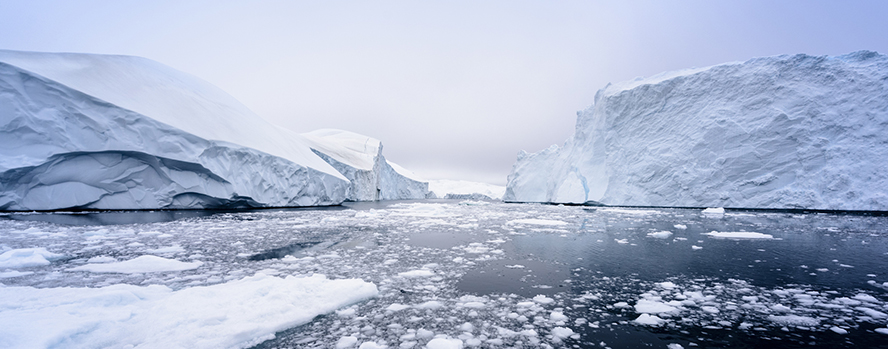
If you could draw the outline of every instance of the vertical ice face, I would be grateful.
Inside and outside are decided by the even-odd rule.
[[[888,57],[874,52],[861,51],[841,56],[784,55],[668,73],[605,87],[596,94],[593,106],[578,114],[576,132],[561,148],[555,146],[535,154],[521,153],[509,177],[505,201],[580,203],[592,201],[615,205],[709,206],[875,210],[888,210],[888,94]]]
[[[376,139],[347,131],[332,129],[322,129],[306,133],[302,135],[309,143],[313,151],[351,181],[349,200],[358,201],[390,200],[403,199],[424,199],[428,192],[428,183],[418,179],[409,172],[387,161],[382,153],[382,143]]]
[[[347,198],[349,184],[346,178],[313,153],[302,138],[266,122],[224,92],[198,79],[146,59],[135,57],[0,51],[0,210],[44,210],[74,208],[114,209],[337,205]]]

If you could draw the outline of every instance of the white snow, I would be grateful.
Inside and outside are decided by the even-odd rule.
[[[104,263],[88,264],[68,269],[72,271],[87,271],[97,273],[142,273],[157,272],[178,271],[195,269],[204,264],[200,261],[186,262],[149,255],[144,255],[127,261]]]
[[[839,56],[781,55],[670,73],[605,87],[596,94],[592,107],[578,113],[576,131],[561,147],[554,145],[533,155],[521,151],[508,179],[504,201],[574,203],[593,201],[610,205],[708,207],[794,208],[888,210],[888,172],[879,170],[888,158],[881,144],[888,142],[888,57],[874,52],[862,51]]]
[[[195,287],[174,291],[164,286],[147,286],[117,285],[100,288],[69,288],[0,287],[0,340],[4,347],[38,348],[55,346],[72,347],[162,347],[215,348],[248,347],[274,337],[275,332],[307,323],[316,316],[375,296],[378,292],[375,285],[355,279],[329,280],[322,275],[300,278],[293,277],[279,278],[258,274],[243,279],[213,286]]]
[[[706,235],[713,238],[722,239],[734,239],[732,240],[751,239],[749,240],[759,239],[768,240],[773,239],[773,235],[754,232],[724,232],[712,231],[709,233],[704,233],[700,235]]]
[[[345,177],[311,151],[302,137],[267,122],[226,93],[202,80],[147,59],[127,56],[21,52],[0,50],[0,125],[5,131],[0,143],[0,173],[11,175],[0,189],[0,209],[15,210],[58,209],[75,207],[111,209],[248,206],[301,206],[337,204],[346,199],[348,183]]]
[[[53,260],[57,260],[64,257],[64,255],[53,253],[48,251],[44,248],[24,248],[22,249],[13,249],[0,254],[0,268],[23,268],[49,265]]]

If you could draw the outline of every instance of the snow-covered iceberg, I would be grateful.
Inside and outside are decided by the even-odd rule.
[[[501,200],[506,188],[502,186],[485,183],[462,180],[429,180],[429,190],[438,198],[461,199],[477,200],[481,199],[486,200]]]
[[[264,207],[334,205],[351,198],[366,200],[424,197],[428,185],[401,175],[381,155],[382,146],[377,140],[370,160],[372,187],[346,176],[326,162],[344,153],[318,156],[312,149],[325,150],[343,148],[349,137],[312,133],[310,139],[267,122],[225,92],[200,79],[144,58],[123,56],[21,52],[0,50],[0,210],[113,209]],[[361,164],[344,163],[363,170],[362,152],[344,156]],[[375,196],[364,193],[378,191]]]
[[[364,201],[410,199],[425,199],[428,192],[428,183],[419,179],[411,172],[393,163],[386,160],[382,153],[383,147],[382,142],[376,139],[348,131],[332,129],[323,129],[302,134],[314,152],[351,181],[350,193],[348,199],[354,201]]]
[[[862,51],[840,56],[783,55],[668,73],[608,86],[597,93],[592,106],[578,114],[575,134],[561,147],[553,146],[536,154],[520,153],[508,180],[505,201],[578,203],[593,202],[615,205],[839,209],[844,210],[888,210],[888,57],[875,52]]]

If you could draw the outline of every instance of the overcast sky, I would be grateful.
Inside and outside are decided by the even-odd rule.
[[[320,128],[341,128],[383,140],[385,157],[427,178],[466,179],[504,185],[518,150],[536,152],[571,136],[577,112],[591,105],[595,92],[607,84],[666,71],[788,53],[835,55],[865,49],[888,53],[888,1],[441,1],[78,1],[0,0],[0,49],[135,55],[149,58],[204,79],[222,88],[267,120],[301,133]]]

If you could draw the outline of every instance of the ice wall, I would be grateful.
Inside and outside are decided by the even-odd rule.
[[[0,51],[0,210],[103,209],[137,209],[328,205],[340,203],[347,198],[349,182],[341,174],[311,152],[305,141],[267,123],[223,92],[197,79],[145,59],[134,57]]]
[[[351,181],[349,200],[358,201],[390,200],[405,199],[424,199],[428,192],[428,183],[420,180],[410,172],[393,163],[388,162],[382,154],[383,146],[379,140],[348,131],[332,129],[323,129],[301,134],[309,143],[313,151]]]
[[[562,147],[553,146],[536,154],[520,153],[508,180],[505,201],[580,203],[591,201],[614,205],[705,206],[863,210],[888,210],[888,79],[888,57],[874,52],[862,51],[840,56],[784,55],[668,73],[605,87],[596,94],[593,106],[579,113],[575,133]]]

